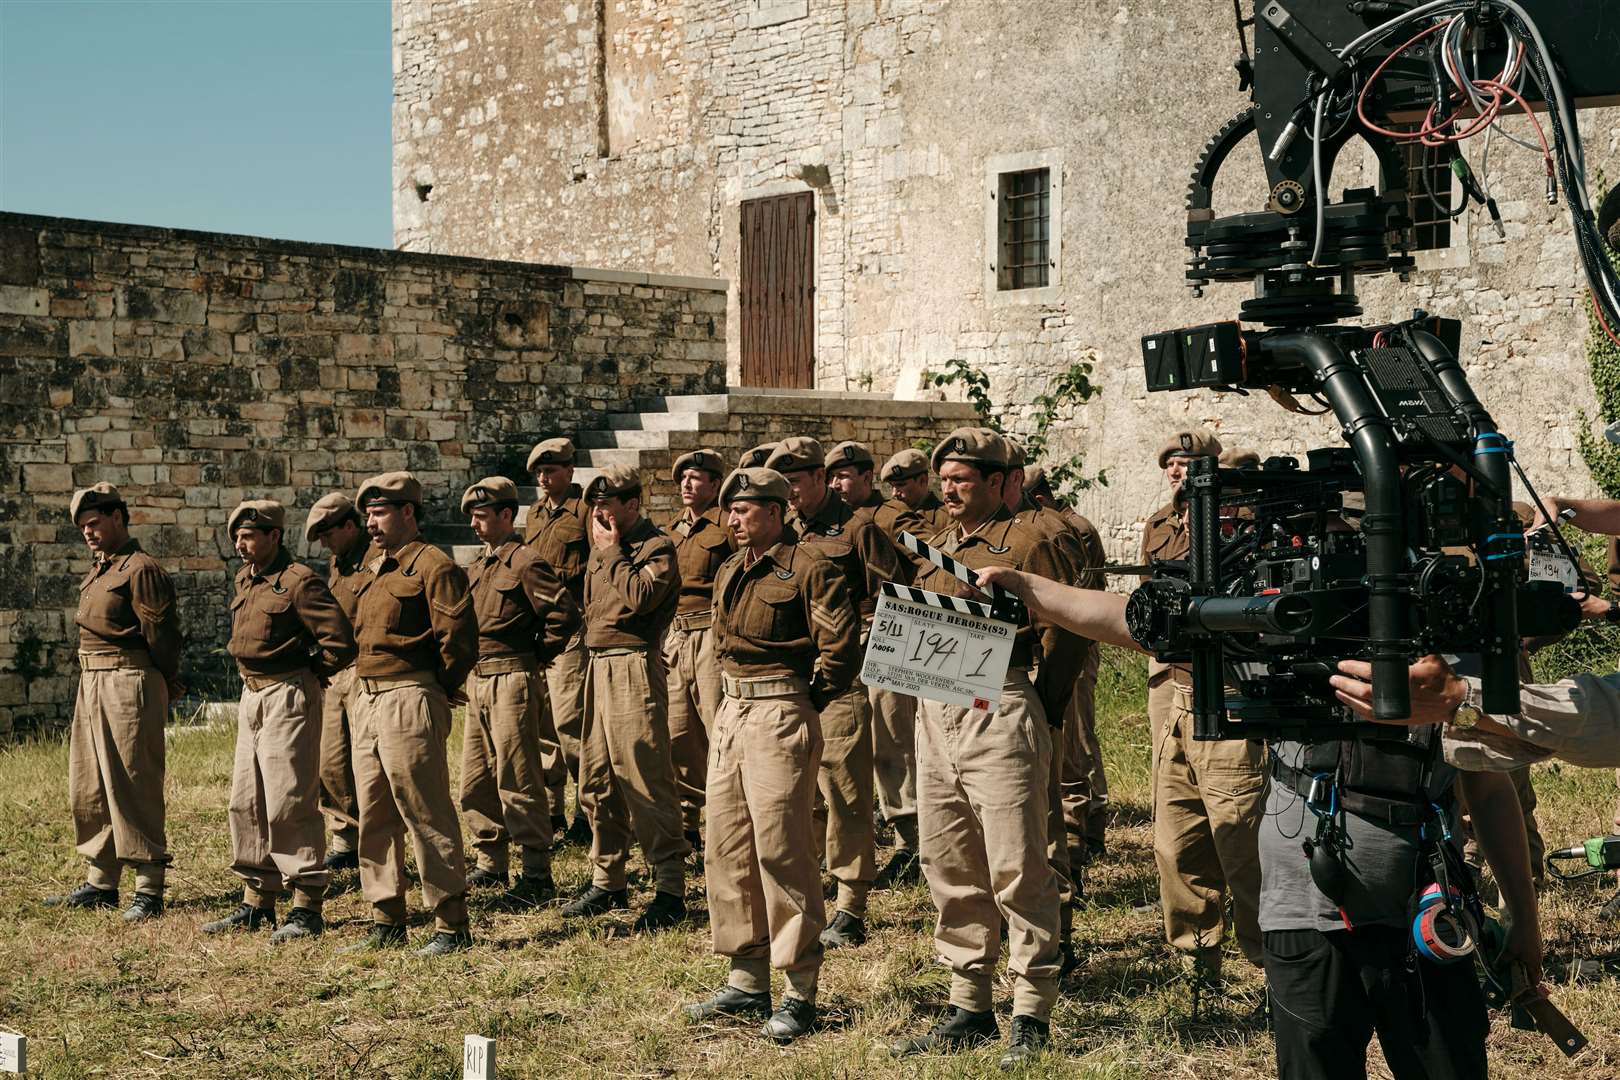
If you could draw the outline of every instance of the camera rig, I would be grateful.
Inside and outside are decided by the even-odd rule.
[[[1339,658],[1370,660],[1376,718],[1409,716],[1407,665],[1424,653],[1478,654],[1486,711],[1518,711],[1520,638],[1567,631],[1579,615],[1560,583],[1528,581],[1523,526],[1512,506],[1513,447],[1474,394],[1458,360],[1460,323],[1423,316],[1377,328],[1338,325],[1363,313],[1354,290],[1355,275],[1411,270],[1406,144],[1437,154],[1500,226],[1487,178],[1475,177],[1456,145],[1515,108],[1532,118],[1546,164],[1549,202],[1565,192],[1598,320],[1611,337],[1620,326],[1620,286],[1599,230],[1620,213],[1612,196],[1601,216],[1591,208],[1574,110],[1620,102],[1620,6],[1601,0],[1434,0],[1418,4],[1353,0],[1258,0],[1251,20],[1235,0],[1242,53],[1236,68],[1254,104],[1217,133],[1197,164],[1188,196],[1188,281],[1197,296],[1209,282],[1252,280],[1256,293],[1240,307],[1240,320],[1175,330],[1142,338],[1148,390],[1261,390],[1298,412],[1304,396],[1333,414],[1348,446],[1309,451],[1304,470],[1294,458],[1272,458],[1257,469],[1227,470],[1194,458],[1181,493],[1188,512],[1189,557],[1157,564],[1126,610],[1132,636],[1162,660],[1191,663],[1195,736],[1330,739],[1365,733],[1326,684]],[[1263,148],[1268,185],[1264,210],[1218,217],[1212,204],[1216,175],[1233,150],[1252,133]],[[1325,187],[1338,152],[1357,135],[1370,145],[1379,165],[1379,187],[1348,190],[1334,203]],[[1254,56],[1243,39],[1246,26],[1254,29]]]

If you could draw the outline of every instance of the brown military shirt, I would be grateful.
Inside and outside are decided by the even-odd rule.
[[[542,665],[547,664],[563,650],[581,623],[580,611],[573,598],[549,566],[533,550],[513,536],[492,550],[488,545],[468,569],[469,588],[478,622],[478,658],[535,656]]]
[[[906,582],[912,578],[896,546],[871,517],[860,517],[834,493],[830,491],[815,514],[807,519],[794,510],[787,523],[800,535],[800,543],[826,557],[844,572],[851,602],[855,604],[864,624],[869,624],[884,581]]]
[[[458,693],[477,658],[478,629],[465,574],[446,554],[416,538],[394,553],[379,552],[371,565],[371,578],[362,585],[355,622],[359,653],[355,672],[362,677],[380,677],[421,672],[433,672],[448,694]]]
[[[530,507],[525,524],[524,540],[552,569],[572,595],[578,605],[583,606],[584,579],[591,552],[589,525],[590,508],[584,499],[580,485],[571,485],[563,502],[555,507],[549,507],[544,499]]]
[[[326,680],[352,663],[358,653],[350,620],[322,578],[303,564],[295,562],[282,547],[261,574],[248,563],[235,576],[232,603],[232,631],[227,648],[243,675],[269,676],[307,669]]]
[[[75,620],[80,629],[79,651],[89,653],[146,652],[158,672],[169,682],[176,682],[183,639],[179,624],[174,588],[167,572],[132,538],[112,556],[98,559],[81,582],[79,603]]]
[[[861,663],[858,622],[849,599],[845,576],[828,559],[794,541],[790,532],[784,538],[754,560],[748,550],[737,553],[720,568],[715,585],[715,638],[723,672],[738,677],[793,675],[808,680],[814,698],[825,703],[853,685]]]
[[[925,495],[917,507],[913,509],[913,513],[920,515],[936,529],[946,529],[953,523],[943,502],[937,494],[930,489]]]
[[[362,531],[350,550],[341,554],[334,553],[329,557],[327,583],[330,591],[352,624],[355,618],[359,596],[370,576],[370,566],[382,552]]]
[[[640,518],[615,548],[592,548],[585,578],[585,644],[592,648],[657,647],[676,612],[681,579],[674,543],[647,518]]]
[[[907,574],[905,578],[897,580],[908,585],[927,566],[926,562],[901,545],[898,538],[901,532],[908,532],[920,539],[931,533],[932,517],[914,511],[899,499],[884,499],[875,489],[865,502],[855,508],[855,516],[871,519],[892,542]]]
[[[1174,499],[1149,515],[1144,526],[1142,546],[1141,565],[1148,566],[1157,561],[1186,559],[1190,551],[1190,537],[1180,508]],[[1167,665],[1150,657],[1148,665],[1150,686],[1162,683],[1167,676],[1184,687],[1192,686],[1190,665],[1184,664]],[[1143,574],[1140,579],[1145,582],[1151,579],[1151,574]]]
[[[1069,576],[1064,580],[1069,584],[1078,584],[1084,575],[1085,556],[1079,535],[1064,516],[1056,511],[1026,501],[1014,515],[1016,521],[1026,523],[1054,542],[1068,569]]]
[[[676,544],[680,583],[677,614],[686,615],[712,610],[715,575],[719,568],[736,550],[735,539],[724,523],[721,509],[716,505],[700,515],[693,515],[686,509],[667,529]]]
[[[1007,566],[1061,582],[1070,568],[1054,540],[1001,506],[992,518],[964,537],[956,524],[928,539],[930,545],[950,555],[972,570],[992,566]],[[1018,629],[1009,666],[1016,668],[1040,665],[1035,687],[1052,725],[1060,724],[1084,656],[1084,641],[1058,625],[1032,616],[1030,623]],[[971,595],[971,591],[951,575],[930,565],[929,573],[916,581],[919,588],[954,595]]]

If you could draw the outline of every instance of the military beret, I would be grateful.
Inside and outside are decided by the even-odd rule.
[[[670,475],[672,482],[679,483],[685,470],[690,468],[708,472],[718,479],[725,475],[723,460],[717,451],[709,448],[702,448],[682,455],[675,460]]]
[[[340,492],[334,492],[320,498],[312,507],[305,522],[305,537],[307,542],[313,542],[321,532],[337,524],[347,516],[356,512],[354,503],[349,497]]]
[[[240,527],[252,527],[266,532],[272,529],[284,529],[285,519],[285,507],[275,500],[248,500],[239,504],[230,514],[227,524],[227,535],[233,538]]]
[[[423,500],[421,483],[410,473],[403,470],[378,475],[366,480],[360,487],[355,501],[357,508],[363,511],[372,503],[413,503],[421,507]]]
[[[728,508],[733,503],[739,501],[774,501],[786,506],[789,502],[791,489],[786,477],[776,470],[766,467],[749,467],[736,469],[724,480],[720,496],[721,506]]]
[[[763,468],[778,445],[776,442],[767,442],[759,445],[741,455],[739,462],[739,468]]]
[[[1221,451],[1217,461],[1221,467],[1235,469],[1250,467],[1258,467],[1261,462],[1258,452],[1252,449],[1240,447],[1234,447]]]
[[[826,460],[822,446],[816,438],[804,436],[793,436],[779,442],[766,462],[766,467],[781,473],[800,471],[824,466]]]
[[[570,439],[558,437],[541,441],[532,450],[527,460],[527,471],[533,473],[540,465],[575,465],[575,448]]]
[[[1032,496],[1051,493],[1050,484],[1042,466],[1038,465],[1025,465],[1024,470],[1024,491]]]
[[[880,473],[880,479],[892,483],[909,479],[927,473],[929,469],[928,460],[919,450],[909,448],[900,451],[889,458],[884,464]]]
[[[1007,468],[1009,459],[1009,448],[1007,442],[1001,435],[990,429],[981,427],[963,427],[955,430],[937,445],[931,459],[932,468],[937,473],[945,462],[960,461],[983,467]]]
[[[1020,441],[1010,436],[1002,436],[1008,447],[1008,469],[1024,469],[1027,464],[1027,455]]]
[[[640,496],[642,489],[641,479],[638,471],[632,466],[619,464],[607,466],[585,486],[584,497],[588,503],[609,497],[630,498]]]
[[[867,469],[875,468],[875,463],[870,448],[860,442],[846,441],[835,446],[826,456],[827,467],[832,469],[849,466]]]
[[[1158,456],[1159,467],[1164,468],[1171,456],[1195,457],[1200,456],[1211,456],[1218,457],[1221,453],[1222,447],[1217,437],[1205,428],[1193,428],[1176,432],[1161,446]]]
[[[506,477],[493,476],[481,479],[466,489],[460,503],[461,513],[468,514],[478,507],[496,506],[504,504],[516,505],[518,501],[518,493],[515,483]]]
[[[105,511],[121,508],[127,512],[127,506],[116,487],[106,482],[99,482],[89,487],[78,491],[72,497],[70,504],[70,517],[75,525],[81,512],[94,510]]]

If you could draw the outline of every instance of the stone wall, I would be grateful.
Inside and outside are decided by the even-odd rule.
[[[189,642],[185,663],[196,685],[221,668],[230,562],[223,527],[228,511],[244,497],[273,497],[288,505],[294,552],[303,553],[302,510],[329,490],[353,490],[365,476],[400,467],[415,471],[429,493],[428,519],[444,520],[468,482],[496,472],[522,479],[525,454],[538,438],[606,425],[603,418],[651,395],[715,393],[724,387],[725,283],[499,262],[0,214],[0,732],[65,719],[74,681],[76,583],[89,561],[65,511],[72,490],[104,478],[120,486],[131,506],[134,534],[176,577]]]

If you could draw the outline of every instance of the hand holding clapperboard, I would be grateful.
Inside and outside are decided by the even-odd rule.
[[[998,705],[1018,625],[1028,618],[1021,601],[997,585],[991,588],[992,603],[987,604],[886,582],[878,600],[861,676],[866,684],[902,694],[984,711],[994,711]],[[977,573],[905,531],[897,537],[904,547],[976,590]]]

